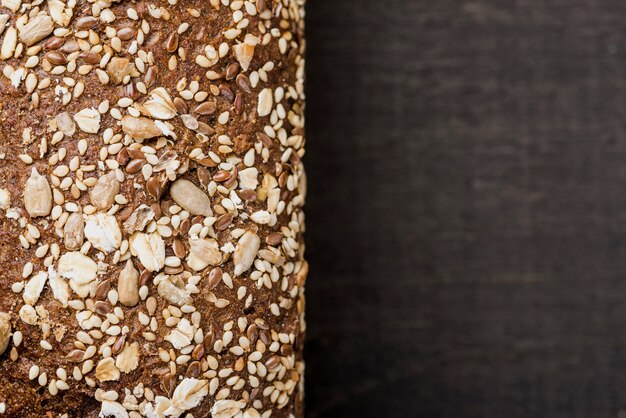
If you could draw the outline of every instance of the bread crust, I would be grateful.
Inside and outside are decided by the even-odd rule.
[[[58,0],[38,1],[1,0],[0,11],[0,157],[0,291],[0,349],[0,412],[9,417],[303,417],[304,286],[308,269],[303,244],[306,178],[301,160],[304,154],[304,0],[178,0],[160,1]]]

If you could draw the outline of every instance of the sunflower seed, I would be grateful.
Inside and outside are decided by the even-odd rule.
[[[119,302],[125,306],[135,306],[139,301],[139,272],[134,266],[131,260],[128,260],[124,268],[120,272],[118,279],[118,288]]]
[[[66,135],[70,136],[74,134],[76,126],[74,122],[70,116],[67,112],[63,112],[58,114],[55,118],[55,121],[58,129]]]
[[[207,194],[205,193],[191,182],[180,178],[173,183],[170,189],[170,193],[173,200],[180,206],[191,214],[196,215],[212,216],[211,202]]]
[[[52,207],[52,192],[48,180],[43,176],[39,174],[37,170],[33,167],[31,174],[24,187],[24,194],[23,196],[25,209],[31,217],[37,217],[46,216],[50,214]]]
[[[122,128],[124,132],[134,139],[148,139],[163,135],[163,133],[152,119],[141,117],[137,117],[125,116],[121,122]]]
[[[90,192],[90,201],[98,210],[108,210],[113,204],[116,196],[119,192],[120,186],[115,173],[116,172],[112,171],[98,179],[95,185]]]
[[[129,76],[134,70],[134,64],[130,62],[128,58],[113,57],[106,66],[106,71],[114,85],[120,84],[124,81],[125,77]]]
[[[69,250],[76,250],[80,248],[83,242],[84,236],[84,223],[82,215],[78,213],[72,213],[68,218],[64,226],[64,241],[65,247]]]
[[[233,256],[235,267],[234,272],[235,276],[239,276],[251,267],[258,252],[260,245],[260,239],[257,234],[251,231],[246,231],[239,240]]]
[[[4,312],[0,312],[0,355],[2,355],[6,350],[10,341],[11,333],[11,318],[10,314]]]
[[[30,21],[19,30],[19,38],[26,46],[30,46],[43,39],[52,33],[54,26],[52,19],[47,15],[38,15],[30,20]]]

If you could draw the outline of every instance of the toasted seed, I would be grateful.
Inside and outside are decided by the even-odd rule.
[[[117,33],[118,38],[123,41],[127,41],[131,39],[135,36],[135,30],[131,27],[127,27],[119,30]]]
[[[197,361],[193,361],[189,366],[185,374],[185,377],[191,378],[195,378],[199,376],[201,373],[201,367],[199,362]]]
[[[203,187],[207,187],[211,180],[211,178],[209,170],[203,167],[199,167],[197,171],[197,176],[200,183]]]
[[[70,39],[69,41],[68,39],[60,49],[60,51],[66,54],[70,54],[76,52],[80,50],[80,47],[78,43],[75,39]]]
[[[208,279],[209,285],[209,289],[213,289],[221,280],[223,276],[223,272],[221,268],[219,267],[214,267],[209,274]]]
[[[194,110],[195,113],[197,113],[201,115],[210,115],[216,112],[217,107],[215,102],[207,101],[197,106]]]
[[[31,174],[24,187],[24,194],[23,196],[25,208],[31,217],[37,217],[46,216],[50,214],[52,207],[52,192],[48,180],[43,176],[39,174],[37,170],[33,167]]]
[[[176,376],[169,372],[163,376],[161,385],[163,389],[168,395],[168,396],[172,396],[174,390],[176,385]]]
[[[187,252],[183,243],[179,239],[175,239],[173,242],[172,247],[175,255],[180,258],[184,258],[185,257]]]
[[[11,333],[11,318],[10,313],[0,312],[0,355],[2,355],[6,350],[10,341]]]
[[[136,159],[145,160],[145,156],[143,152],[140,150],[133,148],[126,148],[128,154],[131,159]]]
[[[265,133],[261,132],[259,133],[257,133],[257,138],[262,141],[264,146],[270,149],[273,148],[274,144],[273,140],[267,135]]]
[[[216,131],[207,124],[203,122],[199,122],[199,125],[197,131],[198,132],[207,136],[212,134]],[[211,158],[207,158],[208,162],[207,166],[211,166],[212,167],[216,165]],[[199,163],[201,163],[201,160],[198,160]],[[211,164],[213,165],[208,165]]]
[[[101,115],[96,109],[92,108],[85,108],[80,111],[74,115],[74,119],[82,131],[88,133],[97,133],[100,128]]]
[[[165,245],[161,236],[157,233],[146,234],[138,232],[136,232],[130,237],[129,242],[132,254],[137,256],[144,267],[151,272],[156,272],[162,269],[165,264]]]
[[[72,362],[77,363],[83,361],[85,353],[85,351],[76,349],[68,353],[65,358],[69,361]]]
[[[146,269],[143,269],[140,275],[140,286],[146,286],[152,278],[152,275],[150,271]]]
[[[269,115],[271,113],[273,106],[273,96],[272,89],[266,88],[259,93],[258,98],[258,102],[257,111],[259,116],[261,117]]]
[[[187,290],[177,286],[169,280],[164,280],[159,283],[157,288],[158,294],[167,301],[172,304],[178,306],[182,306],[191,303],[192,299],[190,294]]]
[[[183,114],[189,113],[188,112],[188,107],[186,103],[182,98],[178,97],[175,97],[173,101],[175,107],[178,113]]]
[[[92,16],[83,16],[77,20],[77,28],[82,30],[95,28],[94,27],[98,24],[98,19]]]
[[[239,88],[248,93],[251,93],[252,89],[251,88],[251,83],[248,77],[244,74],[238,74],[236,78],[236,83]]]
[[[45,56],[45,57],[51,64],[58,65],[63,65],[67,63],[65,56],[61,53],[57,51],[49,51]]]
[[[58,49],[63,45],[65,41],[64,38],[54,36],[50,38],[44,43],[44,49],[50,50],[54,50]]]
[[[135,306],[139,301],[139,273],[130,260],[128,260],[123,270],[121,270],[118,279],[118,288],[119,302],[125,306]]]
[[[217,171],[213,177],[213,180],[217,182],[222,182],[227,180],[231,178],[231,174],[229,171],[223,170],[219,170],[218,173]]]
[[[191,214],[196,215],[212,216],[211,202],[207,194],[200,189],[191,182],[184,179],[177,179],[172,185],[170,189],[170,194],[173,200],[180,206]]]
[[[91,189],[90,198],[91,203],[97,208],[101,210],[107,210],[114,204],[115,197],[119,192],[120,184],[117,180],[116,173],[112,171],[98,179],[95,186]]]
[[[102,301],[97,301],[94,306],[95,311],[100,315],[106,315],[110,313],[111,311],[111,307],[108,302]]]
[[[96,289],[95,298],[97,300],[103,300],[108,297],[107,296],[111,288],[109,280],[104,280],[104,281],[100,283]]]
[[[175,52],[178,48],[179,37],[177,32],[172,32],[169,36],[166,41],[166,48],[167,52],[171,53]]]
[[[238,63],[231,63],[227,68],[226,70],[225,77],[226,80],[231,80],[236,77],[238,73],[240,68]]]
[[[146,72],[145,76],[144,81],[147,87],[151,87],[155,82],[158,76],[158,69],[154,66],[150,66]]]
[[[26,46],[30,46],[43,39],[52,33],[54,26],[52,19],[47,15],[38,15],[33,18],[19,30],[19,38]]]
[[[281,364],[280,359],[278,356],[274,355],[275,356],[271,356],[265,363],[265,365],[269,371],[273,370],[279,366]]]
[[[202,359],[204,356],[205,352],[205,348],[203,344],[197,344],[192,353],[191,356],[193,359],[198,361]]]
[[[255,344],[258,338],[259,334],[258,328],[256,324],[251,324],[246,332],[246,335],[251,345]]]
[[[220,216],[215,223],[214,226],[218,231],[222,231],[228,228],[232,222],[234,218],[234,214],[232,213],[227,213],[225,214]]]
[[[281,233],[279,233],[273,232],[275,233],[270,233],[266,238],[266,242],[268,245],[275,246],[281,243],[283,236]]]
[[[195,239],[189,238],[189,255],[187,259],[187,263],[189,267],[196,271],[200,271],[210,265],[214,265],[219,264],[222,258],[217,241],[210,239]]]
[[[242,92],[238,92],[235,96],[234,102],[235,112],[237,115],[241,115],[243,111],[244,101]]]
[[[152,176],[146,183],[146,190],[150,196],[152,196],[155,200],[159,200],[163,191],[163,185],[159,178],[155,176]]]
[[[81,214],[76,212],[70,214],[64,226],[64,241],[65,247],[69,250],[78,250],[82,246],[84,237],[84,222],[83,218]]]
[[[117,338],[117,339],[113,346],[111,347],[112,353],[116,355],[121,352],[121,351],[124,346],[125,341],[126,339],[126,335],[122,335]]]
[[[74,134],[76,129],[76,125],[69,114],[69,113],[65,112],[61,112],[55,117],[55,121],[57,125],[57,128],[61,131],[66,135],[70,136]]]
[[[14,27],[10,26],[6,31],[0,50],[0,59],[4,60],[8,59],[12,57],[14,52],[17,45],[17,37],[18,39],[17,31]]]
[[[11,17],[7,14],[0,14],[0,35],[2,35],[10,18]]]
[[[238,192],[239,197],[244,200],[249,201],[255,201],[257,198],[256,192],[254,190],[246,189]]]
[[[130,75],[134,68],[134,64],[130,62],[130,59],[128,58],[113,57],[107,65],[106,70],[111,79],[114,84],[119,84],[123,81],[126,76]]]
[[[163,135],[162,131],[157,126],[153,120],[142,117],[137,117],[125,116],[121,122],[123,131],[134,139],[148,139]]]
[[[91,65],[95,65],[99,63],[101,59],[100,55],[96,53],[91,51],[86,51],[88,52],[82,52],[79,56],[79,58],[83,60],[86,63]]]
[[[125,147],[120,150],[116,156],[116,160],[120,166],[124,166],[127,165],[130,160],[127,147]]]
[[[260,247],[260,239],[257,234],[251,231],[246,231],[239,240],[234,253],[233,258],[235,265],[234,273],[237,277],[248,270],[252,265]]]
[[[134,174],[139,172],[142,168],[145,163],[145,160],[141,159],[134,159],[129,162],[126,166],[126,172],[129,174]]]
[[[235,96],[232,90],[226,85],[219,85],[220,93],[227,101],[231,103],[235,100]]]

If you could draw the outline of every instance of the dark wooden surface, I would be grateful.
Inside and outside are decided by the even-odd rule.
[[[308,285],[307,405],[309,418],[504,417],[581,418],[626,417],[626,295],[626,2],[614,0],[472,0],[310,0],[308,11],[308,167],[310,183],[307,239],[311,273]]]

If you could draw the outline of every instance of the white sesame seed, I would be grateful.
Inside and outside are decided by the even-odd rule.
[[[40,372],[39,366],[35,365],[32,365],[29,370],[28,376],[29,378],[29,380],[33,380],[37,378],[39,376],[39,372]]]

